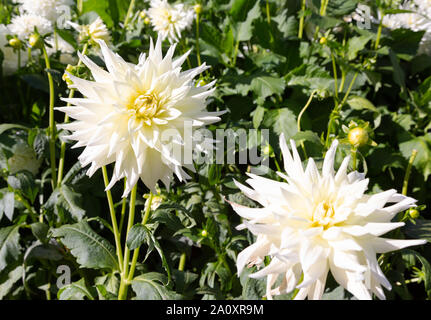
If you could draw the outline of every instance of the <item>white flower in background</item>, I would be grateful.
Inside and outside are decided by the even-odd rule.
[[[72,22],[67,23],[80,33],[79,38],[80,43],[88,39],[95,44],[100,40],[109,43],[111,38],[109,31],[101,18],[97,17],[98,18],[89,25],[82,26]]]
[[[15,72],[18,68],[18,53],[14,51],[14,49],[10,47],[5,47],[8,43],[6,36],[11,34],[10,30],[4,25],[0,24],[0,49],[3,53],[3,60],[2,67],[4,75],[9,75]],[[21,62],[20,67],[25,66],[27,61],[28,57],[25,51],[21,51]]]
[[[151,203],[151,211],[153,211],[157,210],[159,206],[163,203],[163,198],[161,196],[157,195],[153,195]],[[145,210],[149,209],[148,208],[149,202],[149,198],[147,198],[145,202]]]
[[[184,137],[184,128],[190,122],[195,127],[200,127],[220,120],[218,112],[206,112],[206,98],[212,94],[214,82],[204,86],[196,87],[193,78],[207,69],[205,64],[193,69],[181,72],[181,66],[189,53],[173,60],[175,45],[171,46],[164,58],[162,54],[161,37],[154,46],[151,40],[149,56],[142,54],[137,65],[127,63],[118,55],[109,50],[103,40],[99,42],[108,72],[103,70],[85,56],[81,56],[83,62],[91,71],[95,81],[87,81],[70,75],[73,85],[87,98],[81,99],[63,99],[76,106],[57,108],[78,121],[59,126],[73,132],[68,138],[79,142],[73,147],[86,147],[79,158],[82,166],[92,165],[86,173],[91,176],[101,167],[115,162],[112,180],[107,188],[111,188],[122,177],[127,177],[127,184],[124,196],[128,194],[139,178],[156,194],[156,185],[159,179],[168,187],[174,172],[181,181],[188,177],[182,166],[193,169],[192,163],[184,165],[181,156],[171,151],[173,145],[178,146],[183,150],[193,150],[194,137]],[[170,130],[176,131],[172,141],[163,141],[164,132],[174,133]]]
[[[21,4],[21,9],[26,13],[36,15],[44,18],[55,24],[57,20],[63,15],[68,14],[70,17],[70,6],[74,5],[74,0],[18,0],[17,2]]]
[[[232,203],[233,209],[246,220],[238,228],[246,228],[257,237],[256,242],[241,252],[237,258],[238,275],[245,266],[260,265],[266,255],[271,257],[271,262],[266,267],[249,276],[256,278],[267,277],[267,296],[270,300],[273,295],[286,294],[298,287],[299,291],[294,299],[320,299],[324,291],[327,275],[329,270],[337,282],[359,299],[371,299],[371,292],[381,299],[385,298],[382,285],[390,291],[391,286],[381,270],[376,258],[376,253],[383,253],[411,246],[425,244],[424,240],[398,240],[383,238],[379,236],[404,225],[404,223],[391,223],[391,219],[399,212],[414,206],[416,200],[399,194],[394,189],[372,195],[365,195],[368,183],[363,174],[356,171],[346,174],[350,157],[345,158],[337,172],[334,171],[334,160],[338,143],[334,141],[325,158],[321,172],[319,172],[313,159],[309,159],[305,171],[293,140],[291,154],[282,135],[280,141],[286,174],[278,173],[286,182],[280,182],[249,174],[251,178],[246,181],[253,189],[237,183],[245,195],[261,204],[263,208],[250,208]],[[299,281],[303,273],[303,282]],[[392,204],[385,207],[386,203]]]
[[[53,55],[57,52],[56,47],[60,53],[60,62],[67,65],[68,64],[75,65],[77,62],[77,57],[74,56],[75,52],[75,50],[73,46],[62,38],[58,36],[57,35],[57,40],[56,42],[53,36],[46,38],[46,42],[51,46],[47,48],[47,52],[49,55]]]
[[[40,35],[44,35],[53,32],[53,27],[50,21],[40,16],[31,14],[21,14],[20,16],[16,16],[12,18],[11,23],[8,27],[12,34],[17,36],[20,40],[26,40],[34,31],[36,27]]]
[[[431,53],[431,0],[417,0],[413,1],[408,1],[398,8],[400,9],[413,11],[412,12],[386,15],[383,19],[383,25],[392,30],[401,28],[408,29],[416,32],[421,31],[425,31],[425,33],[420,44],[419,53]]]
[[[155,31],[159,33],[163,40],[167,38],[171,43],[178,42],[181,37],[181,32],[191,26],[193,22],[195,14],[193,8],[188,9],[182,4],[177,4],[173,6],[168,3],[167,0],[151,0],[150,7],[147,12],[147,14]]]
[[[13,147],[13,153],[14,153],[12,157],[8,159],[8,165],[10,174],[14,174],[25,169],[35,175],[38,173],[40,166],[42,162],[42,159],[37,159],[35,152],[28,144],[23,143],[19,143]]]

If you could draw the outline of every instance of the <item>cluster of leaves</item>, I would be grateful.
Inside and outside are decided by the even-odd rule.
[[[407,213],[396,218],[409,222],[394,237],[431,239],[430,205],[431,169],[431,58],[416,54],[423,32],[384,29],[379,39],[378,24],[365,30],[342,18],[354,12],[360,0],[330,0],[325,16],[319,15],[320,1],[307,1],[307,10],[301,10],[301,0],[210,0],[204,2],[199,29],[200,58],[212,67],[204,76],[205,82],[217,78],[217,89],[209,106],[212,110],[228,110],[222,121],[209,129],[231,129],[234,133],[241,129],[270,129],[269,148],[259,151],[270,160],[270,178],[279,179],[274,173],[281,159],[277,141],[281,133],[303,145],[304,155],[321,158],[334,136],[346,142],[342,127],[352,123],[368,123],[376,145],[358,148],[359,169],[366,172],[370,180],[370,193],[393,188],[401,190],[412,149],[417,151],[410,177],[409,195],[418,199],[422,210],[420,219],[414,219]],[[66,176],[55,190],[51,189],[47,129],[48,85],[43,61],[36,60],[9,78],[0,77],[1,115],[0,136],[1,187],[0,192],[0,299],[116,299],[120,283],[119,270],[101,172],[89,179],[77,161],[79,150],[67,150]],[[135,299],[261,299],[265,293],[265,281],[248,278],[250,268],[238,277],[235,264],[237,254],[253,241],[253,235],[235,228],[241,221],[225,200],[249,206],[257,206],[236,189],[233,179],[243,182],[250,165],[200,164],[191,182],[174,184],[169,191],[161,190],[162,204],[152,213],[146,225],[135,224],[125,240],[123,221],[129,201],[121,198],[122,186],[116,185],[112,192],[124,241],[131,250],[143,246],[129,297]],[[145,1],[136,1],[135,14],[126,28],[121,27],[130,2],[123,0],[86,0],[74,17],[84,25],[98,14],[110,29],[116,51],[131,62],[136,62],[140,52],[147,51],[150,37],[157,37],[139,16],[139,10],[147,8]],[[423,248],[380,256],[382,268],[394,286],[389,298],[418,299],[431,298],[431,252],[429,244]],[[25,170],[10,174],[8,161],[13,155],[13,145],[24,142],[33,148],[42,166],[37,176]],[[59,97],[68,95],[67,85],[60,79],[65,67],[54,57],[51,67]],[[197,66],[195,26],[184,33],[180,48],[192,48],[189,64]],[[349,295],[330,278],[325,299],[349,299]],[[137,208],[144,214],[146,190],[139,184]],[[70,30],[58,30],[59,34],[76,48],[80,47]],[[0,22],[7,22],[12,5],[0,7]],[[298,133],[298,116],[310,97],[315,97],[303,115]],[[351,145],[343,143],[339,157],[351,152]],[[71,284],[61,283],[67,274],[61,270],[70,270]],[[303,18],[305,22],[302,37],[298,32]],[[381,2],[374,2],[372,9],[376,12]],[[177,268],[185,257],[185,268]],[[193,6],[195,1],[184,1]],[[249,142],[248,149],[256,147]]]

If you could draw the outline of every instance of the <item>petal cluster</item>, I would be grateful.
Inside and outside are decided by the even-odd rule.
[[[20,40],[25,40],[34,32],[36,27],[39,34],[44,35],[53,32],[53,26],[51,22],[45,18],[41,16],[33,14],[22,14],[12,18],[11,23],[8,27],[12,34],[17,36]]]
[[[98,44],[96,43],[101,40],[109,44],[111,37],[109,31],[101,18],[97,17],[91,24],[87,25],[81,25],[71,22],[67,23],[72,26],[75,30],[79,32],[79,41],[84,42],[88,40],[94,44]]]
[[[175,45],[171,46],[163,58],[160,37],[154,46],[152,40],[148,56],[142,54],[137,65],[126,62],[118,55],[111,51],[103,41],[98,41],[108,71],[102,69],[85,56],[81,56],[82,61],[90,70],[95,81],[88,81],[70,75],[74,87],[83,94],[86,98],[63,99],[74,106],[57,108],[77,121],[59,126],[72,132],[67,138],[78,142],[73,147],[86,147],[79,158],[82,166],[90,165],[87,174],[91,175],[102,166],[115,163],[113,176],[108,188],[112,187],[120,178],[127,177],[127,187],[124,194],[125,197],[140,178],[153,192],[159,179],[168,187],[174,173],[181,180],[188,178],[183,166],[193,169],[192,163],[184,163],[183,156],[174,150],[193,150],[194,143],[193,137],[185,136],[184,129],[188,124],[199,127],[218,121],[220,113],[206,111],[207,98],[212,94],[214,82],[204,86],[196,86],[194,78],[208,68],[204,65],[182,72],[181,67],[188,53],[174,60]],[[169,132],[169,140],[164,134]]]
[[[182,31],[188,28],[192,25],[194,17],[194,11],[192,8],[188,9],[182,4],[170,5],[167,0],[151,0],[147,14],[155,31],[164,39],[168,39],[171,43],[178,42]]]
[[[21,9],[25,12],[29,14],[36,15],[44,18],[48,20],[53,23],[61,16],[65,14],[70,14],[70,6],[74,5],[74,0],[18,0],[17,2],[21,4]]]
[[[322,169],[318,170],[314,160],[309,158],[305,171],[293,140],[289,152],[283,134],[280,138],[280,145],[283,153],[285,173],[278,173],[285,181],[280,182],[249,174],[250,178],[246,181],[252,188],[236,183],[246,196],[260,204],[262,208],[250,208],[232,203],[232,207],[245,220],[239,228],[246,228],[256,236],[256,242],[241,252],[236,261],[239,275],[245,266],[260,265],[268,255],[272,262],[250,276],[256,278],[268,277],[266,294],[269,299],[274,295],[291,293],[295,288],[299,289],[295,299],[321,299],[329,271],[338,283],[359,299],[371,299],[374,293],[380,300],[385,298],[382,286],[389,290],[391,286],[380,268],[375,255],[409,246],[424,244],[423,240],[396,240],[379,237],[390,231],[400,227],[405,223],[391,223],[392,218],[398,213],[415,205],[416,200],[399,194],[394,189],[372,195],[365,195],[369,180],[356,171],[347,173],[350,158],[346,157],[336,173],[334,169],[334,161],[338,142],[335,140],[325,156]]]

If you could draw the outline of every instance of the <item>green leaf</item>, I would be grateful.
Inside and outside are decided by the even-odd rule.
[[[259,128],[260,125],[263,120],[266,109],[260,106],[258,106],[253,113],[253,126],[255,129]]]
[[[144,243],[150,243],[151,239],[151,234],[150,230],[143,225],[141,224],[137,224],[133,226],[132,227],[128,234],[126,242],[127,245],[130,250],[134,250],[138,248]]]
[[[297,133],[291,138],[297,142],[306,141],[310,142],[319,146],[323,146],[323,144],[317,133],[310,131],[302,131]]]
[[[22,171],[13,176],[8,176],[7,181],[10,186],[15,190],[19,191],[33,203],[34,202],[39,191],[39,188],[34,179],[32,174],[27,171]]]
[[[431,220],[419,219],[415,219],[414,223],[410,222],[406,223],[406,225],[404,229],[404,233],[410,237],[415,238],[428,240],[426,241],[431,242]]]
[[[11,225],[13,226],[5,227],[0,229],[0,272],[6,268],[7,266],[15,261],[17,261],[21,253],[22,248],[19,242],[20,236],[19,231],[20,225]]]
[[[403,69],[401,67],[399,59],[396,55],[393,50],[390,50],[389,55],[393,68],[393,78],[396,84],[397,83],[401,88],[405,88],[406,84],[405,83],[405,73]]]
[[[266,98],[274,94],[278,94],[281,95],[284,91],[285,87],[285,83],[283,78],[279,78],[268,76],[261,76],[254,78],[251,82],[251,89],[255,94],[258,98],[257,97],[258,103],[263,103]]]
[[[44,243],[45,242],[47,241],[47,235],[49,230],[49,226],[45,224],[40,222],[37,222],[30,225],[33,235],[39,240]]]
[[[5,191],[4,192],[0,192],[0,221],[4,213],[9,220],[12,221],[14,212],[15,200],[15,196],[13,192]]]
[[[255,20],[261,15],[261,11],[260,9],[259,2],[260,1],[256,2],[252,9],[248,11],[246,20],[237,24],[234,25],[234,38],[238,41],[246,41],[250,40],[253,34],[252,32],[253,30],[252,25]],[[251,1],[246,1],[249,2]]]
[[[16,282],[22,278],[23,272],[23,266],[19,265],[17,267],[13,266],[12,270],[8,270],[8,269],[3,271],[0,276],[0,300],[3,300],[11,290]]]
[[[45,244],[38,242],[40,241],[35,241],[26,251],[24,255],[24,260],[26,264],[33,258],[48,260],[57,261],[62,259],[63,255],[59,248],[59,247],[56,246],[52,244]]]
[[[269,110],[266,114],[263,123],[264,127],[273,129],[277,135],[284,133],[286,139],[288,140],[294,136],[297,132],[296,116],[292,111],[287,108],[278,108],[280,109]]]
[[[346,47],[347,55],[347,59],[350,60],[354,60],[357,56],[359,52],[360,51],[364,49],[366,45],[372,38],[372,36],[368,35],[364,35],[362,36],[358,36],[350,38],[347,43],[347,49]]]
[[[359,110],[367,109],[372,111],[374,112],[378,112],[377,108],[376,108],[372,102],[365,98],[358,96],[351,96],[347,101],[348,104],[352,109]]]
[[[424,176],[425,181],[431,173],[431,134],[428,134],[425,136],[416,137],[410,140],[405,142],[401,142],[399,145],[401,152],[406,159],[409,159],[414,149],[417,150],[417,155],[413,164]]]
[[[4,124],[0,124],[0,134],[3,134],[5,131],[16,128],[21,129],[25,129],[27,130],[28,128],[22,125],[17,124],[3,123]]]
[[[153,272],[149,272],[151,273],[146,273],[137,277],[132,280],[132,288],[136,295],[134,299],[139,300],[177,300],[181,298],[181,296],[168,288],[164,283],[166,283],[166,277],[159,273]]]
[[[62,183],[58,188],[54,190],[50,197],[45,204],[45,208],[54,212],[58,216],[63,214],[59,210],[63,210],[67,212],[74,218],[79,221],[84,217],[86,213],[84,209],[82,209],[82,195],[76,192],[70,187]]]
[[[332,291],[326,292],[322,295],[322,300],[346,300],[346,297],[344,288],[342,286],[339,286]]]
[[[90,300],[94,300],[94,298],[92,294],[86,286],[85,281],[83,278],[78,281],[65,286],[61,288],[58,292],[58,299],[61,300],[84,300],[85,297],[89,299]]]
[[[77,258],[77,262],[81,267],[99,269],[106,269],[117,270],[118,266],[115,248],[105,239],[93,231],[85,220],[80,221],[82,222],[70,225],[65,225],[53,231],[53,236],[62,238],[61,241],[70,251],[73,256]]]

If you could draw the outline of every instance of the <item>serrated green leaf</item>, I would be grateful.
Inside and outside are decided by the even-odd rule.
[[[82,222],[70,225],[65,225],[57,229],[53,230],[53,236],[61,238],[62,243],[69,249],[72,255],[76,258],[78,263],[81,267],[99,269],[106,269],[117,270],[118,266],[115,248],[105,239],[93,231],[85,220],[80,221]]]
[[[6,268],[10,264],[19,259],[21,252],[22,248],[19,242],[20,238],[19,230],[20,226],[18,225],[11,225],[13,226],[5,227],[0,229],[0,272]]]
[[[86,298],[90,300],[94,300],[94,297],[86,286],[85,281],[84,279],[80,279],[79,281],[72,283],[61,288],[58,292],[58,299],[61,300],[84,300],[84,298]]]
[[[136,295],[135,300],[177,300],[181,298],[181,295],[178,294],[171,290],[165,285],[166,281],[166,277],[159,273],[154,272],[150,272],[136,277],[132,281],[132,288]]]

